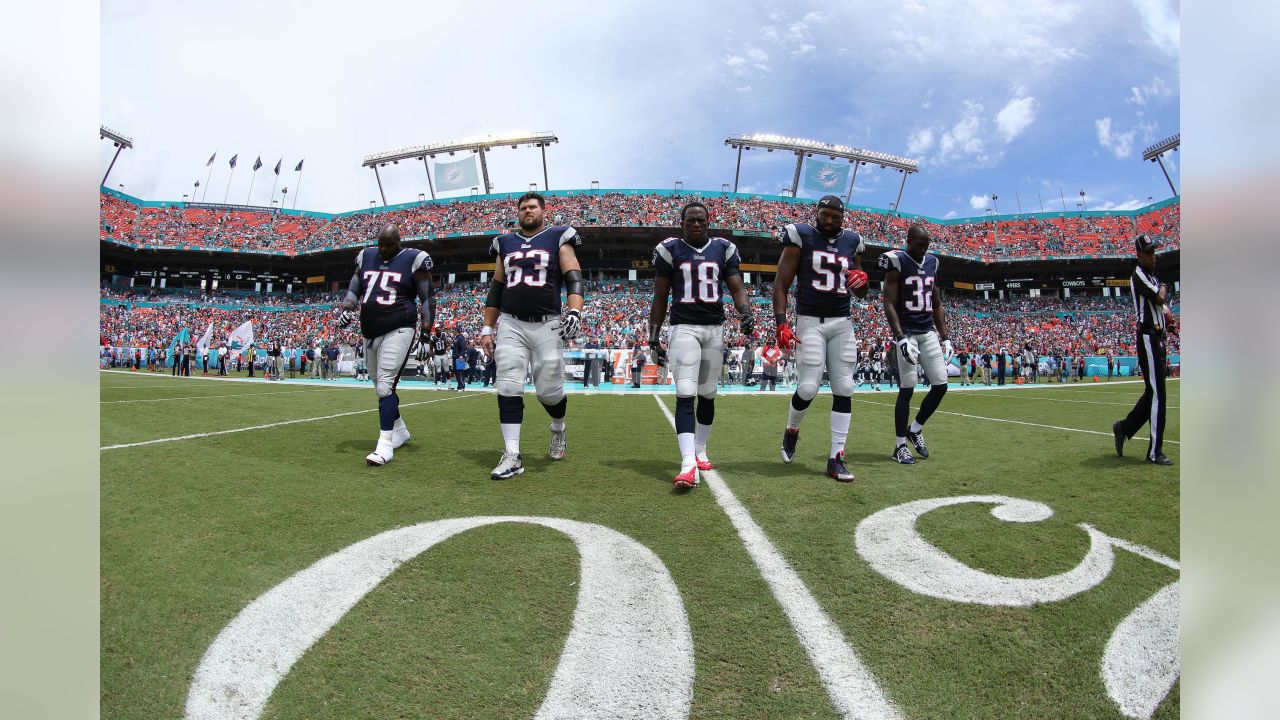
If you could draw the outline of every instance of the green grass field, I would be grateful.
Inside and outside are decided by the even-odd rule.
[[[560,518],[607,527],[653,552],[678,590],[694,652],[687,716],[698,718],[840,718],[839,704],[708,482],[686,494],[670,489],[679,462],[673,431],[653,396],[570,395],[568,458],[554,464],[546,458],[547,418],[532,395],[527,397],[523,446],[526,474],[502,483],[488,479],[501,447],[493,394],[404,390],[401,411],[414,437],[385,468],[365,466],[378,429],[372,389],[208,381],[108,372],[101,374],[101,710],[105,718],[183,718],[196,669],[219,633],[255,599],[323,558],[386,531],[442,519],[493,516]],[[805,421],[795,464],[783,465],[777,450],[786,415],[785,395],[721,397],[709,451],[725,484],[768,538],[903,718],[1121,718],[1103,680],[1103,657],[1116,626],[1159,590],[1179,579],[1178,569],[1118,548],[1106,579],[1066,599],[1020,607],[958,602],[913,591],[876,570],[855,548],[855,531],[864,517],[907,502],[956,496],[999,495],[1045,503],[1055,512],[1042,522],[1001,522],[987,502],[944,506],[920,516],[914,531],[956,561],[998,577],[1041,578],[1069,572],[1090,550],[1082,524],[1177,560],[1179,556],[1179,470],[1142,463],[1146,441],[1131,440],[1124,459],[1115,457],[1109,428],[1141,393],[1138,384],[1100,383],[951,393],[925,430],[933,456],[908,468],[891,462],[893,392],[857,394],[846,454],[857,481],[842,485],[824,477],[829,396],[819,396]],[[576,618],[580,559],[573,538],[543,525],[509,522],[470,529],[407,559],[304,652],[271,693],[262,718],[531,718],[544,702]],[[1179,383],[1171,380],[1165,452],[1179,461]],[[1180,705],[1177,683],[1153,716],[1176,719]],[[307,623],[305,603],[285,625]],[[240,432],[184,437],[268,425]],[[672,410],[674,396],[658,396]]]

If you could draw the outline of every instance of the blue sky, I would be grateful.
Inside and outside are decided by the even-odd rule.
[[[248,198],[252,161],[260,153],[265,165],[254,181],[252,203],[267,204],[277,158],[285,158],[281,182],[297,192],[293,165],[307,157],[299,207],[330,212],[365,207],[379,195],[372,173],[359,164],[368,153],[460,137],[517,130],[555,130],[561,141],[547,152],[551,187],[673,187],[712,189],[733,181],[735,153],[722,143],[731,133],[768,132],[855,146],[918,158],[922,171],[908,179],[901,208],[937,217],[982,215],[995,193],[1002,213],[1047,209],[1074,208],[1083,188],[1089,209],[1132,208],[1171,194],[1158,166],[1140,161],[1143,147],[1179,131],[1180,5],[1162,0],[1080,3],[1044,2],[915,2],[779,3],[487,3],[480,7],[441,7],[425,3],[217,3],[123,0],[102,5],[102,121],[136,140],[113,169],[110,185],[148,199],[177,199],[206,177],[205,161],[217,149],[209,199],[239,202]],[[496,192],[521,191],[543,177],[536,151],[501,149],[490,154],[489,168]],[[794,156],[753,151],[743,158],[741,189],[775,194],[792,179]],[[868,165],[859,171],[853,202],[884,208],[894,201],[900,175]],[[421,164],[401,163],[382,172],[388,202],[408,202],[427,190]],[[1180,157],[1174,153],[1165,163],[1179,188]],[[233,178],[224,162],[235,152],[241,156]],[[105,171],[112,149],[103,141],[100,162]]]

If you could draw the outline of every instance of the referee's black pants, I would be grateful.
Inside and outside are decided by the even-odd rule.
[[[1147,458],[1152,459],[1161,454],[1167,405],[1165,384],[1166,372],[1166,352],[1163,334],[1141,333],[1137,334],[1138,346],[1138,358],[1144,379],[1144,392],[1121,425],[1126,437],[1130,438],[1149,422],[1150,439]]]

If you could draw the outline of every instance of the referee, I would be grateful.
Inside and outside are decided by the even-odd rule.
[[[1137,353],[1144,381],[1144,392],[1126,418],[1115,422],[1112,427],[1117,454],[1122,457],[1124,443],[1146,424],[1150,423],[1150,439],[1146,461],[1158,465],[1172,465],[1173,461],[1162,453],[1163,435],[1165,431],[1166,401],[1165,381],[1167,365],[1165,343],[1166,329],[1173,316],[1167,305],[1168,287],[1159,282],[1156,272],[1156,249],[1160,242],[1144,234],[1135,239],[1136,256],[1138,263],[1131,276],[1130,285],[1137,316]]]

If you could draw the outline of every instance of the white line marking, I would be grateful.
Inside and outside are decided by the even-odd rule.
[[[901,716],[897,708],[887,697],[871,673],[815,599],[803,582],[715,470],[702,473],[717,502],[728,516],[752,559],[784,612],[820,676],[833,703],[845,718],[860,720],[880,719],[899,720]],[[654,398],[674,430],[675,418],[659,397]]]
[[[936,410],[934,414],[941,414],[1012,424],[1045,428],[1050,429],[1112,437],[1112,432],[1106,432],[1036,423],[1000,418],[995,418],[948,411]],[[893,403],[885,403],[855,398],[856,402],[879,405],[887,407],[894,407]],[[1132,440],[1148,440],[1149,438],[1135,435]],[[1163,443],[1180,444],[1179,441],[1165,439]]]
[[[1134,403],[1103,401],[1080,400],[1056,398],[1051,398],[1038,395],[1034,396],[1019,394],[1012,394],[992,393],[991,396],[998,399],[1015,400],[1045,401],[1056,402],[1085,404],[1108,405],[1132,407]],[[1179,406],[1169,405],[1165,407],[1172,409],[1179,409]]]
[[[572,625],[548,691],[534,720],[598,718],[680,720],[688,717],[695,671],[693,642],[681,596],[665,565],[651,550],[626,535],[600,525],[557,518],[517,516],[444,519],[386,531],[323,558],[259,596],[224,627],[203,656],[188,692],[185,717],[189,720],[252,720],[260,717],[277,685],[308,649],[397,568],[437,544],[472,528],[507,522],[537,524],[560,531],[574,540],[580,554],[580,583]]]
[[[1153,715],[1172,687],[1180,672],[1179,641],[1180,581],[1167,585],[1139,606],[1118,625],[1106,645],[1101,671],[1107,693],[1126,717],[1146,720]]]
[[[295,390],[291,391],[238,393],[218,395],[188,396],[180,397],[154,398],[105,401],[100,401],[100,404],[143,403],[200,399],[215,399],[273,395],[296,394],[300,393],[309,394],[319,394],[324,393],[326,389],[318,390]],[[335,390],[340,388],[328,388]]]
[[[938,508],[967,503],[995,504],[990,514],[1005,522],[1040,522],[1052,516],[1054,511],[1044,503],[998,495],[975,495],[918,500],[889,507],[869,515],[856,526],[855,547],[858,554],[881,575],[916,593],[954,602],[999,606],[1018,607],[1057,602],[1092,589],[1108,576],[1113,566],[1114,556],[1106,535],[1088,526],[1082,526],[1090,537],[1090,550],[1077,566],[1064,573],[1041,578],[1013,578],[996,575],[971,567],[938,548],[920,535],[916,528],[919,517]]]
[[[193,439],[223,435],[324,420],[369,413],[378,411],[377,407],[373,408],[324,416],[291,420],[226,430],[156,439],[152,440],[112,445],[100,447],[100,451],[112,450]],[[401,404],[401,408],[410,407],[472,397],[479,397],[479,395],[457,395],[451,397]]]
[[[1180,571],[1180,562],[1154,550],[1130,541],[1107,535],[1098,531],[1113,545],[1172,569]],[[1081,525],[1093,531],[1092,526]]]

